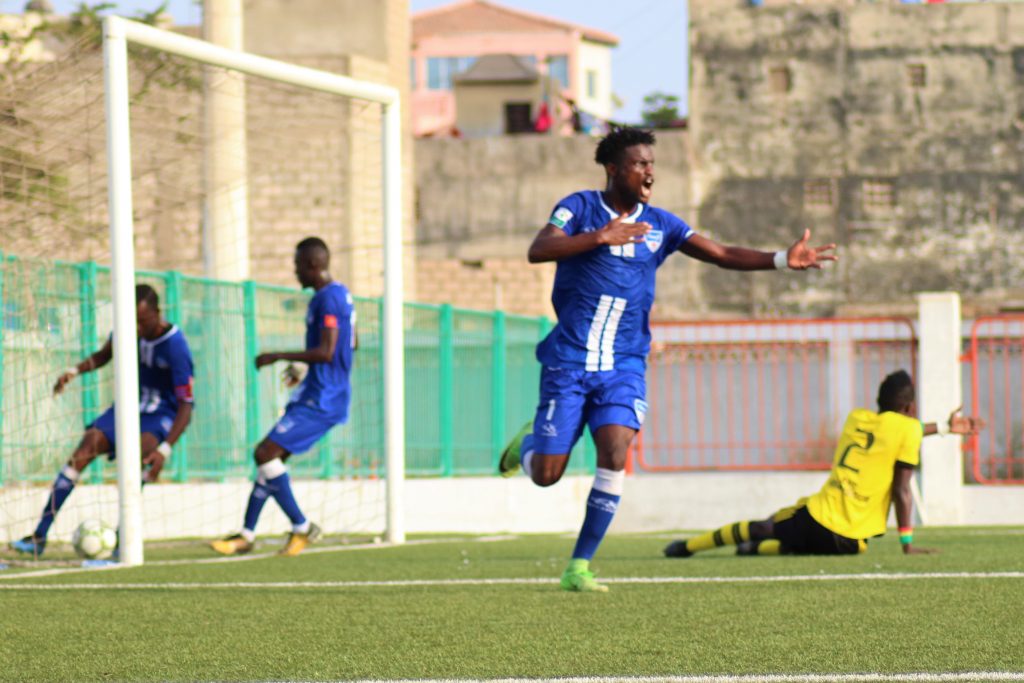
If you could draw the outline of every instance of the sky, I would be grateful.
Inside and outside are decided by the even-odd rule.
[[[657,90],[680,97],[680,113],[685,114],[688,72],[687,61],[688,18],[686,0],[517,0],[495,0],[507,7],[524,10],[611,33],[619,37],[621,43],[613,51],[613,90],[625,104],[616,114],[617,120],[629,123],[640,122],[643,97]],[[201,23],[201,3],[196,0],[168,0],[168,8],[178,25],[195,25]],[[158,7],[161,0],[110,0],[118,13],[129,17]],[[409,0],[412,13],[448,4],[452,0]],[[24,7],[26,0],[0,0],[0,13],[20,13]],[[81,0],[51,0],[56,13],[67,14],[80,4]],[[97,4],[98,0],[89,0],[89,4]]]

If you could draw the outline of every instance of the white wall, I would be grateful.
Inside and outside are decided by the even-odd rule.
[[[406,487],[406,528],[409,533],[438,532],[496,533],[575,532],[579,528],[593,478],[585,476],[568,477],[551,488],[539,488],[522,476],[507,480],[495,477],[408,480]],[[696,473],[629,476],[612,533],[705,529],[744,519],[760,519],[818,490],[827,477],[826,472],[758,473]],[[148,486],[143,494],[146,538],[189,537],[214,538],[238,529],[251,484],[242,482]],[[310,517],[328,532],[380,533],[384,527],[382,483],[297,481],[296,496]],[[1024,524],[1024,487],[967,486],[964,495],[964,524]],[[81,520],[98,517],[112,524],[116,519],[116,488],[111,485],[82,485],[74,492],[54,526],[54,538],[67,539]],[[48,493],[44,487],[8,488],[0,492],[0,509],[6,514],[0,529],[0,541],[4,542],[30,533]],[[259,534],[281,534],[288,530],[287,521],[274,502],[267,502],[258,530]]]
[[[584,41],[580,41],[576,57],[576,71],[575,75],[580,108],[599,117],[606,119],[611,118],[614,112],[612,101],[612,69],[611,48],[605,45]],[[597,90],[595,98],[590,98],[587,93],[587,72],[592,70],[597,72]]]

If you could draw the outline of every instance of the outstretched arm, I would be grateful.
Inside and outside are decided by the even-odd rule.
[[[892,493],[892,499],[904,554],[933,554],[939,552],[935,549],[923,548],[912,545],[912,495],[910,485],[914,472],[914,467],[898,461],[895,465]]]
[[[948,422],[944,424],[934,423],[922,423],[924,437],[935,434],[944,435],[948,433],[960,435],[974,435],[981,431],[986,425],[984,419],[972,416],[963,416],[959,414],[962,409],[962,405],[950,414]]]
[[[622,245],[632,242],[642,241],[643,236],[652,228],[647,222],[628,223],[622,222],[629,215],[625,213],[613,219],[600,229],[570,236],[554,224],[548,223],[535,237],[528,250],[528,259],[530,263],[537,263],[563,260],[592,250],[604,245]]]
[[[107,364],[112,359],[112,338],[108,338],[102,347],[97,351],[81,362],[64,371],[58,378],[53,388],[54,395],[60,394],[68,383],[76,376],[80,374],[84,374],[100,368]]]
[[[696,259],[713,264],[725,269],[747,271],[776,269],[782,265],[776,263],[776,253],[761,251],[749,248],[723,245],[699,234],[695,234],[680,247],[681,252]],[[828,253],[836,248],[836,244],[829,244],[819,247],[809,247],[810,230],[805,230],[804,234],[785,252],[785,266],[793,270],[821,269],[825,261],[838,261],[837,255]]]
[[[257,369],[280,360],[308,363],[326,363],[332,360],[340,333],[336,327],[324,327],[321,331],[320,340],[318,346],[300,352],[272,352],[260,354],[256,359],[255,363]]]

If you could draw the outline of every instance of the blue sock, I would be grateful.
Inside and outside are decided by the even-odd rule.
[[[52,487],[50,495],[43,510],[41,518],[34,533],[35,538],[45,539],[56,515],[72,491],[78,478],[78,472],[68,465],[59,472]]]
[[[257,478],[252,489],[245,513],[243,529],[254,532],[256,527],[259,516],[266,502],[271,495],[271,491],[261,478]]]
[[[616,512],[621,496],[624,478],[624,471],[614,472],[606,469],[598,468],[595,477],[595,483],[588,497],[585,518],[572,555],[573,559],[591,560],[596,552]]]
[[[288,473],[286,471],[273,478],[268,478],[266,484],[271,494],[294,526],[299,526],[305,524],[307,520],[301,511],[294,497],[290,483],[290,478]]]

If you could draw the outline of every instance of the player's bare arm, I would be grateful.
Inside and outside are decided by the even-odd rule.
[[[939,552],[937,549],[923,548],[912,544],[912,496],[910,483],[916,468],[898,461],[895,465],[892,489],[892,498],[897,522],[900,532],[903,554],[935,554]]]
[[[549,223],[537,234],[528,251],[528,259],[530,263],[558,261],[584,253],[605,245],[622,245],[632,242],[642,241],[644,235],[651,230],[651,225],[645,222],[627,223],[623,221],[629,215],[624,213],[608,222],[605,226],[597,230],[570,236],[556,226]]]
[[[327,363],[332,360],[338,341],[339,333],[337,328],[326,327],[321,330],[320,340],[317,346],[303,351],[293,352],[274,352],[264,353],[257,356],[255,363],[257,369],[281,360],[294,362],[313,363]]]
[[[681,252],[691,257],[726,269],[743,271],[772,270],[776,268],[774,252],[767,252],[744,247],[723,245],[703,235],[695,234],[680,247]],[[821,269],[826,261],[838,261],[838,256],[832,253],[836,247],[835,243],[816,247],[809,247],[810,230],[806,230],[803,234],[786,252],[786,266],[794,270]]]
[[[986,423],[982,418],[973,416],[963,416],[959,414],[962,409],[962,405],[950,414],[948,421],[943,427],[948,427],[942,429],[938,423],[923,423],[923,435],[927,436],[935,434],[943,434],[948,433],[969,436],[976,434],[986,427]]]
[[[77,375],[93,371],[102,367],[108,363],[112,358],[112,340],[108,339],[100,349],[81,362],[61,374],[58,378],[53,388],[54,395],[60,394],[71,380]]]
[[[193,411],[193,404],[185,401],[179,401],[177,411],[171,427],[164,441],[168,446],[174,446],[190,423]],[[166,463],[167,458],[159,449],[159,445],[143,455],[143,465],[148,468],[145,480],[150,483],[157,481],[162,470]]]

